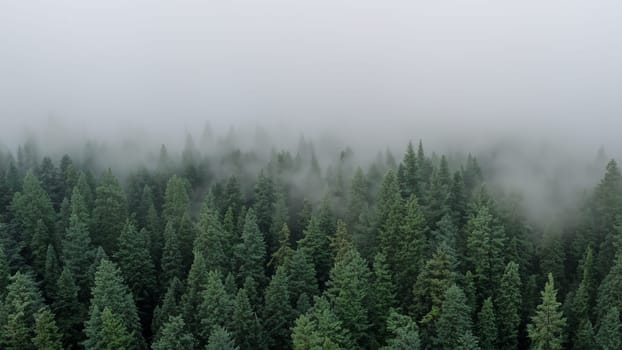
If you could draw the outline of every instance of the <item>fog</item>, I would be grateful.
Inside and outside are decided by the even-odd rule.
[[[30,134],[38,135],[44,147],[69,147],[89,138],[113,143],[128,139],[136,143],[183,145],[186,131],[198,136],[207,122],[223,136],[230,127],[251,130],[260,127],[267,131],[274,145],[294,144],[302,134],[317,140],[331,139],[371,157],[388,146],[400,157],[407,141],[421,139],[432,149],[441,152],[471,152],[489,157],[494,146],[511,144],[507,153],[498,154],[500,173],[506,183],[536,194],[549,177],[568,176],[569,188],[596,181],[584,175],[582,161],[593,160],[600,145],[613,157],[622,150],[619,134],[622,129],[622,25],[619,19],[622,7],[618,1],[338,1],[65,1],[0,1],[0,142],[12,148]]]

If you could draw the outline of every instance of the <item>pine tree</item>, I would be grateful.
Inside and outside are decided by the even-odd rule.
[[[122,231],[126,221],[127,213],[127,205],[125,195],[117,180],[112,174],[110,169],[104,173],[100,184],[96,190],[95,206],[93,210],[92,225],[91,229],[92,233],[93,243],[97,246],[101,246],[108,255],[112,254],[117,248],[118,237]]]
[[[154,310],[153,318],[151,328],[154,338],[158,338],[161,328],[169,319],[171,317],[179,316],[181,312],[180,303],[183,292],[183,287],[180,281],[175,276],[171,281],[162,301]]]
[[[35,315],[35,335],[32,341],[35,346],[38,350],[62,350],[61,335],[54,319],[54,316],[50,310],[46,308],[44,308]]]
[[[229,327],[231,330],[236,343],[239,344],[241,350],[261,349],[265,348],[266,344],[265,337],[261,323],[251,306],[246,290],[244,288],[240,288],[237,293],[235,300],[231,323]]]
[[[189,208],[190,199],[187,190],[189,185],[187,181],[181,177],[174,175],[168,179],[165,192],[162,216],[163,220],[167,221],[173,221],[176,225],[179,225],[181,218],[186,214]]]
[[[386,257],[381,253],[377,253],[373,262],[373,269],[370,293],[372,302],[369,308],[370,312],[372,327],[376,337],[375,341],[379,344],[383,343],[386,336],[386,329],[387,319],[391,310],[396,305],[396,288],[386,262]]]
[[[347,215],[347,222],[351,228],[358,220],[359,217],[369,205],[369,184],[361,168],[357,168],[357,169],[351,183],[350,194]]]
[[[366,307],[369,297],[369,287],[370,273],[368,269],[367,264],[360,256],[356,250],[352,248],[336,261],[330,273],[330,279],[327,285],[326,294],[338,319],[342,321],[343,328],[349,331],[354,342],[361,346],[365,346],[369,344],[368,331],[370,326],[367,307]]]
[[[124,330],[128,332],[131,338],[132,347],[140,347],[144,342],[141,336],[138,312],[131,294],[130,290],[124,282],[120,271],[115,264],[106,259],[102,259],[95,273],[95,281],[92,291],[92,295],[89,312],[89,318],[85,323],[85,334],[87,339],[84,344],[85,348],[90,349],[97,349],[105,334],[105,332],[114,330],[113,328],[107,329],[103,326],[116,326],[114,318],[119,318]],[[105,324],[104,319],[104,312],[107,307],[112,316],[108,317],[109,324]]]
[[[558,310],[561,304],[556,300],[557,292],[554,288],[554,280],[552,274],[549,273],[547,282],[541,294],[542,298],[542,303],[537,306],[537,310],[535,314],[532,318],[532,322],[527,327],[529,338],[532,340],[532,349],[542,349],[553,350],[562,348],[564,329],[566,325],[566,320],[563,316],[562,312]]]
[[[467,224],[468,228],[467,249],[468,259],[473,269],[474,274],[479,291],[479,295],[484,296],[490,296],[495,289],[495,281],[499,280],[502,276],[504,263],[503,259],[504,235],[503,227],[495,224],[494,219],[487,206],[481,206]]]
[[[620,321],[620,313],[617,307],[612,307],[605,315],[600,324],[599,329],[595,337],[596,343],[604,350],[613,350],[622,348],[622,325]]]
[[[161,332],[161,334],[152,346],[152,350],[169,350],[180,349],[191,350],[195,349],[196,342],[192,334],[186,331],[184,322],[182,316],[170,316],[163,326]]]
[[[39,276],[45,276],[45,269],[48,246],[55,243],[52,238],[48,229],[42,220],[38,219],[35,226],[35,230],[32,234],[31,248],[33,261],[32,266]]]
[[[492,299],[490,298],[485,299],[481,309],[478,315],[477,334],[480,341],[480,346],[482,350],[492,350],[496,349],[498,329],[497,330],[496,319],[494,311]]]
[[[387,327],[393,336],[387,341],[387,345],[381,348],[381,350],[403,350],[407,349],[414,350],[418,350],[421,348],[421,344],[419,336],[419,330],[417,324],[411,317],[399,314],[392,310],[387,321]]]
[[[81,328],[85,315],[85,308],[78,300],[79,289],[75,282],[72,272],[66,265],[62,271],[56,283],[54,301],[52,305],[52,309],[56,315],[58,320],[58,326],[63,337],[63,345],[67,348],[77,344],[81,337]]]
[[[202,302],[202,293],[207,283],[208,277],[208,273],[203,255],[198,252],[195,252],[194,261],[188,274],[185,291],[181,300],[182,315],[187,325],[189,332],[195,336],[199,334],[201,321],[198,317],[196,309]]]
[[[618,310],[622,309],[622,254],[619,254],[614,265],[604,279],[598,289],[596,310],[597,320],[603,319],[609,310],[614,307],[618,308]]]
[[[162,286],[168,286],[174,278],[181,279],[182,277],[182,256],[180,250],[178,234],[175,230],[173,222],[169,221],[166,225],[164,232],[164,244],[161,262],[161,276],[160,281]]]
[[[265,305],[262,311],[262,317],[268,338],[268,345],[272,348],[289,348],[290,344],[289,340],[290,328],[294,319],[294,312],[290,303],[284,301],[290,300],[288,288],[288,281],[287,274],[284,267],[278,267],[265,292]]]
[[[578,272],[581,272],[581,280],[579,286],[571,300],[568,318],[569,329],[573,330],[577,328],[577,326],[585,320],[588,320],[592,314],[597,288],[597,282],[595,281],[594,270],[594,264],[593,253],[591,247],[588,247],[584,254],[580,268]]]
[[[209,337],[209,342],[205,349],[208,350],[239,350],[239,347],[235,345],[231,335],[226,329],[220,326],[217,326],[213,328]]]
[[[0,244],[0,300],[2,300],[5,292],[10,282],[10,278],[9,265],[7,257],[4,249],[2,244]]]
[[[395,272],[394,279],[399,282],[397,288],[397,297],[402,307],[406,307],[412,296],[412,290],[424,261],[424,252],[426,245],[426,236],[428,230],[423,213],[418,204],[416,196],[411,196],[406,203],[405,217],[402,225],[403,237],[397,242],[398,246],[397,256],[394,258],[395,264],[391,271]]]
[[[256,214],[256,219],[260,232],[269,232],[273,214],[273,205],[275,198],[273,179],[268,175],[267,177],[262,170],[259,175],[255,188],[255,200],[254,211]],[[273,251],[270,246],[267,251]]]
[[[10,283],[7,288],[5,297],[0,310],[0,318],[2,330],[0,333],[0,344],[4,345],[7,349],[28,349],[32,348],[31,341],[35,323],[34,315],[43,307],[43,300],[40,292],[37,287],[36,283],[30,274],[25,274],[17,271],[10,279]]]
[[[271,225],[269,230],[266,234],[268,243],[269,242],[268,246],[273,250],[269,250],[268,253],[270,255],[274,254],[281,245],[281,241],[282,237],[281,233],[283,226],[287,224],[289,220],[288,210],[286,198],[286,195],[282,186],[278,186],[275,190],[275,200],[273,204],[273,212],[270,225]]]
[[[141,316],[141,320],[146,323],[151,316],[153,300],[155,299],[156,277],[155,270],[149,250],[149,240],[148,233],[143,229],[138,232],[133,223],[128,220],[124,230],[120,235],[118,245],[119,249],[114,256],[122,273],[123,279],[131,291]]]
[[[49,240],[44,238],[42,242],[33,242],[33,234],[37,231],[38,221],[41,220],[46,229],[45,237],[53,237],[54,231],[55,212],[50,199],[48,195],[42,187],[40,182],[34,174],[30,170],[25,176],[23,182],[23,188],[21,192],[15,193],[10,207],[14,220],[17,225],[18,231],[21,235],[20,240],[29,244],[32,251],[39,251],[43,253],[42,259],[45,259],[45,254]]]
[[[413,293],[415,302],[412,306],[415,316],[424,324],[429,323],[437,318],[444,296],[445,290],[454,283],[455,275],[451,261],[449,256],[443,247],[439,247],[433,255],[425,264],[417,279],[413,289]]]
[[[319,219],[314,214],[311,218],[307,227],[304,231],[304,236],[298,243],[298,249],[306,250],[304,251],[312,260],[316,271],[319,284],[322,286],[326,283],[328,277],[328,273],[330,269],[331,256],[330,247],[330,241],[328,236],[322,232],[319,223]]]
[[[47,249],[43,279],[44,294],[48,300],[52,298],[55,293],[56,282],[60,274],[60,268],[56,251],[52,245],[50,244]]]
[[[232,305],[231,298],[227,293],[222,282],[222,277],[220,273],[215,271],[210,271],[207,278],[207,282],[201,296],[201,302],[198,306],[197,311],[197,316],[200,321],[201,327],[200,331],[198,335],[199,343],[203,344],[207,343],[208,338],[215,326],[225,326],[229,320],[229,318],[232,313]]]
[[[115,349],[126,349],[137,348],[134,340],[120,316],[112,312],[109,307],[105,307],[101,314],[100,318],[101,328],[100,333],[96,343],[94,349],[110,350]]]
[[[243,282],[248,276],[261,285],[263,284],[266,278],[264,268],[266,256],[266,246],[262,235],[257,224],[254,211],[251,208],[246,215],[243,233],[242,234],[242,242],[237,245],[234,252],[238,264],[238,272],[237,276],[239,281]]]
[[[438,348],[451,350],[458,346],[458,339],[464,334],[471,331],[472,326],[471,319],[471,311],[468,305],[463,291],[458,286],[454,285],[447,289],[445,293],[444,298],[436,325],[437,335],[434,342]]]
[[[227,239],[224,229],[216,212],[210,207],[208,203],[204,203],[199,217],[198,226],[198,233],[192,249],[197,250],[203,254],[206,260],[206,265],[208,270],[217,270],[224,274],[228,273],[231,265],[230,261],[226,253],[231,251],[230,243]]]
[[[306,295],[309,299],[319,294],[318,282],[317,282],[315,269],[311,260],[307,255],[305,251],[301,249],[297,249],[293,254],[290,262],[287,267],[289,288],[289,294],[292,305],[296,304],[298,300],[302,295]]]
[[[592,322],[588,319],[580,323],[579,327],[575,337],[573,349],[582,350],[590,350],[595,349],[598,347],[595,341],[595,337]]]
[[[79,295],[80,300],[84,300],[91,280],[90,269],[93,259],[93,250],[87,227],[79,218],[76,214],[72,214],[70,221],[70,225],[65,234],[62,246],[62,253],[64,264],[72,273],[81,291]]]
[[[503,274],[495,301],[497,320],[499,332],[499,345],[503,348],[512,349],[516,348],[517,343],[518,329],[520,323],[521,303],[521,282],[519,274],[519,268],[517,264],[513,262],[509,262],[506,266]]]
[[[458,342],[456,348],[454,349],[459,350],[480,350],[480,348],[478,340],[471,332],[472,331],[468,331],[462,335],[458,338]]]
[[[292,330],[292,336],[293,348],[296,350],[302,350],[311,349],[315,350],[326,349],[350,349],[355,347],[347,331],[343,328],[342,323],[333,312],[328,302],[325,297],[316,297],[314,301],[314,305],[309,312],[298,317]]]
[[[284,223],[278,234],[279,248],[273,253],[268,265],[273,268],[276,268],[280,266],[284,266],[285,263],[290,260],[292,256],[294,251],[291,247],[290,236],[290,231],[286,223]]]

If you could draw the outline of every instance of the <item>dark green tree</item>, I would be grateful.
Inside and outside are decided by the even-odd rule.
[[[175,276],[171,281],[162,301],[154,310],[153,318],[151,328],[154,338],[158,338],[162,326],[168,321],[170,317],[179,316],[181,312],[180,302],[183,292],[183,287],[180,281]]]
[[[573,349],[582,350],[590,350],[598,348],[598,347],[595,341],[595,337],[592,322],[588,319],[581,323],[576,333],[574,342]]]
[[[231,330],[236,343],[239,344],[241,350],[262,349],[266,348],[266,341],[261,322],[252,308],[246,291],[244,288],[240,288],[237,293],[235,299],[231,323],[229,327]]]
[[[375,334],[375,341],[379,344],[383,344],[387,335],[386,330],[387,320],[392,309],[396,304],[396,287],[394,283],[386,261],[386,257],[381,253],[377,253],[374,259],[373,264],[371,286],[370,292],[371,302],[369,307],[371,324]]]
[[[127,206],[125,194],[119,184],[116,178],[109,169],[104,174],[99,185],[96,190],[96,197],[93,212],[91,229],[93,242],[96,246],[101,246],[109,256],[117,249],[118,238],[123,230],[126,221],[127,213]]]
[[[387,327],[392,336],[387,340],[387,345],[381,348],[381,350],[404,350],[408,349],[413,350],[418,350],[421,348],[421,344],[419,336],[419,329],[416,322],[411,317],[404,315],[402,315],[392,310],[387,321]]]
[[[197,317],[200,321],[201,327],[198,336],[199,344],[206,344],[212,330],[217,326],[225,326],[231,316],[233,307],[232,305],[231,296],[228,295],[222,282],[222,277],[220,273],[216,271],[209,271],[207,278],[207,282],[201,296],[201,301],[197,308]]]
[[[107,259],[102,259],[95,273],[95,278],[89,312],[89,317],[85,324],[84,332],[87,340],[83,343],[86,349],[97,349],[101,347],[100,342],[105,340],[106,332],[119,328],[115,326],[116,318],[121,322],[122,328],[128,333],[131,338],[131,347],[140,347],[145,342],[142,338],[138,312],[131,293],[129,289],[123,280],[121,272],[118,267]],[[110,316],[105,319],[105,309],[109,309]],[[107,329],[108,325],[113,328]]]
[[[552,274],[549,273],[547,282],[541,294],[542,298],[541,304],[537,306],[536,312],[527,328],[529,337],[531,340],[533,349],[553,350],[562,348],[564,336],[564,332],[566,325],[566,320],[559,308],[561,304],[556,300],[557,291],[554,287],[554,280]]]
[[[596,343],[604,350],[613,350],[622,348],[622,325],[620,321],[620,313],[617,307],[612,307],[605,315],[603,319],[601,320],[600,325],[595,337]]]
[[[517,264],[513,262],[509,262],[506,266],[503,275],[500,279],[498,292],[494,301],[496,308],[497,324],[499,331],[499,344],[500,348],[515,349],[517,344],[518,329],[521,319],[521,281],[519,273],[519,268]]]
[[[439,247],[433,255],[425,264],[418,277],[413,289],[414,300],[415,302],[412,307],[415,316],[419,319],[422,324],[427,324],[437,319],[446,289],[450,287],[454,282],[455,278],[455,274],[450,257],[443,247]]]
[[[226,329],[221,326],[215,326],[212,330],[209,336],[209,341],[205,349],[208,350],[239,350],[239,347],[235,345],[235,343],[230,333]]]
[[[247,277],[251,278],[261,285],[263,284],[266,278],[264,269],[266,257],[266,246],[263,236],[260,231],[256,221],[256,217],[254,212],[251,208],[246,215],[243,233],[242,234],[242,242],[237,245],[234,252],[237,261],[238,271],[237,277],[240,283],[244,282]]]
[[[317,275],[318,281],[322,287],[327,281],[331,261],[330,240],[326,233],[322,232],[319,223],[319,219],[314,214],[311,218],[307,227],[304,231],[304,236],[298,243],[298,249],[306,250],[304,251],[312,259]]]
[[[53,313],[47,308],[42,308],[35,316],[35,326],[34,331],[35,335],[32,341],[37,350],[62,350],[61,335],[55,321]]]
[[[370,341],[368,332],[370,324],[367,306],[370,295],[369,287],[370,277],[370,272],[365,261],[353,247],[345,253],[341,258],[337,260],[330,273],[330,279],[327,285],[326,295],[336,316],[342,322],[343,326],[351,335],[354,342],[360,346],[366,346]]]
[[[69,348],[76,346],[81,339],[81,334],[82,324],[85,319],[86,310],[83,304],[80,303],[78,299],[79,288],[76,284],[73,274],[69,268],[65,265],[56,283],[55,293],[52,308],[58,319],[58,326],[63,337],[63,343],[64,347]]]
[[[290,300],[287,272],[284,267],[278,267],[265,291],[265,305],[262,311],[262,317],[268,338],[268,344],[270,348],[274,348],[283,349],[291,347],[290,342],[290,329],[295,317],[293,309],[290,303],[284,301]]]
[[[186,282],[186,288],[181,300],[182,315],[187,325],[189,332],[194,335],[198,335],[201,329],[201,319],[198,317],[196,308],[201,304],[203,291],[207,283],[208,277],[208,273],[203,255],[199,252],[195,252],[194,260],[188,275]]]
[[[459,344],[458,340],[464,334],[471,331],[472,327],[471,316],[471,311],[468,305],[463,291],[458,286],[454,285],[447,289],[444,296],[438,319],[436,323],[436,328],[437,334],[434,340],[435,345],[440,349],[455,349]]]
[[[179,316],[170,316],[163,326],[161,332],[161,334],[158,338],[152,345],[152,350],[165,350],[184,349],[191,350],[195,349],[196,342],[193,336],[185,328],[185,324],[182,317],[178,315]]]
[[[100,333],[96,343],[93,349],[109,350],[118,349],[127,349],[138,348],[134,342],[134,340],[128,329],[124,323],[122,318],[117,314],[113,313],[109,307],[105,307],[100,316]]]
[[[0,312],[1,329],[0,336],[0,343],[7,349],[32,349],[32,344],[33,332],[35,328],[35,316],[40,309],[44,306],[42,297],[33,278],[30,274],[20,272],[16,272],[10,279],[10,283],[7,288]]]
[[[310,299],[319,294],[318,283],[317,284],[316,274],[313,263],[304,250],[298,248],[293,254],[287,268],[289,288],[289,293],[291,304],[295,305],[300,297],[304,294]]]
[[[168,286],[174,278],[181,279],[182,277],[182,256],[180,250],[178,235],[171,220],[166,225],[164,232],[164,244],[161,261],[161,275],[160,280],[161,286]]]
[[[62,254],[64,265],[71,271],[74,278],[81,291],[79,295],[80,300],[85,300],[91,279],[90,275],[91,271],[90,267],[93,262],[94,252],[89,234],[88,229],[85,223],[81,222],[79,218],[76,214],[72,214],[69,227],[66,232],[62,245]]]
[[[496,349],[498,332],[492,299],[490,298],[485,299],[477,318],[477,334],[480,341],[480,346],[482,350],[492,350]]]

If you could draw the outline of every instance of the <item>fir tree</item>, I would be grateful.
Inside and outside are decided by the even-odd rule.
[[[289,294],[292,305],[294,305],[302,295],[307,295],[308,298],[312,298],[320,293],[319,292],[315,269],[311,260],[307,255],[305,251],[301,249],[297,249],[293,254],[290,262],[287,267],[289,288]]]
[[[207,283],[208,276],[208,272],[205,264],[205,260],[202,254],[195,252],[194,260],[188,275],[186,282],[186,288],[181,300],[182,315],[187,325],[189,332],[194,335],[198,335],[201,328],[200,324],[202,320],[198,317],[196,309],[202,302],[202,293]]]
[[[101,328],[99,336],[95,345],[94,349],[100,349],[104,350],[113,349],[133,349],[138,348],[134,342],[134,340],[120,316],[112,312],[109,307],[105,307],[100,317]]]
[[[520,323],[521,301],[521,282],[517,264],[513,262],[509,262],[506,266],[502,277],[500,283],[499,291],[494,302],[498,322],[499,336],[499,345],[503,348],[516,348],[518,332],[518,328]]]
[[[58,320],[58,326],[63,336],[63,345],[67,348],[76,345],[81,338],[81,326],[85,316],[85,307],[79,302],[78,297],[79,289],[75,282],[74,276],[69,268],[65,265],[56,283],[54,301],[52,305],[52,309],[56,315]]]
[[[188,333],[185,328],[185,324],[181,316],[170,316],[164,324],[160,335],[157,340],[153,343],[152,348],[154,350],[169,350],[180,349],[191,350],[195,349],[196,342],[192,334]]]
[[[421,348],[421,344],[419,336],[419,330],[417,324],[411,317],[399,314],[392,310],[387,321],[387,327],[392,335],[390,339],[387,341],[387,345],[381,348],[381,350],[404,350],[408,349],[413,350],[418,350]]]
[[[294,319],[294,312],[290,303],[283,301],[289,301],[290,297],[288,289],[288,284],[287,273],[283,267],[278,267],[265,292],[265,305],[262,311],[262,317],[268,338],[268,345],[272,348],[290,348],[289,330]]]
[[[492,350],[496,349],[498,329],[497,331],[496,319],[494,311],[492,299],[490,298],[485,299],[481,309],[478,314],[477,333],[478,337],[480,340],[480,346],[482,350]]]
[[[239,347],[235,345],[231,335],[227,330],[220,326],[215,326],[211,332],[209,338],[209,342],[205,349],[208,350],[239,350]]]
[[[38,350],[62,350],[61,335],[54,319],[54,316],[50,310],[44,307],[35,317],[35,335],[32,341],[35,346]]]
[[[371,317],[372,328],[375,332],[377,344],[382,344],[386,336],[386,329],[387,319],[391,310],[396,305],[395,292],[396,288],[386,262],[386,257],[381,253],[377,253],[373,262],[372,280],[370,294],[372,302],[369,308]]]
[[[151,328],[156,340],[160,333],[161,327],[168,321],[170,317],[179,316],[181,312],[180,303],[181,297],[183,293],[183,287],[180,281],[175,276],[171,281],[162,301],[160,305],[155,308]]]
[[[244,229],[242,235],[242,242],[237,245],[234,252],[238,264],[238,281],[243,282],[248,276],[262,285],[266,278],[264,267],[266,256],[266,246],[262,235],[256,222],[256,217],[252,209],[247,212],[245,220]]]
[[[231,330],[236,343],[239,344],[241,350],[262,349],[266,346],[265,337],[261,323],[251,306],[245,289],[243,288],[238,290],[235,300],[231,323],[229,327]]]
[[[574,342],[573,349],[582,350],[590,350],[595,349],[598,347],[595,341],[595,337],[592,322],[588,319],[581,323],[576,334]]]
[[[129,289],[122,279],[121,271],[117,268],[115,264],[106,259],[102,259],[95,273],[95,281],[92,291],[92,295],[89,312],[89,318],[85,323],[85,334],[87,339],[84,344],[87,349],[99,348],[101,342],[105,335],[105,332],[113,330],[104,327],[111,326],[115,326],[115,322],[114,318],[118,318],[121,323],[123,329],[130,335],[132,347],[140,347],[144,342],[141,336],[138,312],[131,293]],[[107,324],[104,321],[104,312],[107,307],[112,316],[108,317]]]
[[[304,251],[312,260],[316,271],[319,284],[322,286],[326,283],[330,266],[331,257],[330,248],[330,241],[327,235],[320,230],[319,220],[316,216],[312,216],[307,227],[304,231],[304,236],[298,243],[298,249],[306,250]]]
[[[125,195],[117,180],[112,174],[110,169],[104,173],[100,184],[96,190],[95,206],[93,210],[92,225],[92,233],[93,243],[97,246],[101,246],[108,255],[112,254],[117,248],[118,237],[122,231],[126,221],[127,213],[127,205]]]
[[[471,311],[467,303],[466,297],[461,289],[457,286],[453,285],[446,290],[436,326],[437,335],[434,342],[439,349],[453,349],[457,347],[459,338],[464,334],[471,331],[472,326],[471,321]]]
[[[562,348],[564,329],[566,325],[566,320],[563,316],[562,312],[558,310],[561,304],[556,300],[557,292],[554,288],[554,280],[552,274],[549,273],[547,282],[541,294],[542,298],[542,303],[537,306],[537,310],[535,314],[532,318],[532,322],[527,327],[529,338],[532,340],[532,349],[542,349],[553,350]]]
[[[597,333],[595,337],[596,343],[604,350],[609,350],[620,349],[622,346],[622,332],[621,334],[622,325],[620,321],[620,313],[617,307],[612,307],[605,315],[601,322]]]
[[[0,319],[1,323],[0,342],[8,349],[28,349],[32,348],[31,341],[35,327],[35,319],[34,315],[43,307],[43,299],[32,276],[28,274],[17,272],[10,279],[10,283],[7,288],[5,297],[0,310]]]
[[[213,271],[209,271],[207,278],[207,282],[201,296],[201,301],[198,307],[197,312],[201,327],[198,337],[200,343],[205,344],[214,327],[226,325],[232,312],[232,307],[231,298],[227,293],[224,287],[220,273]]]
[[[182,256],[180,250],[178,234],[175,230],[173,222],[169,221],[166,225],[164,232],[164,244],[161,262],[161,277],[160,281],[162,286],[167,286],[174,278],[181,279],[182,277]]]
[[[366,263],[360,256],[356,250],[352,248],[341,257],[341,259],[337,260],[330,274],[330,279],[327,286],[326,294],[332,306],[334,313],[342,322],[344,329],[349,331],[355,343],[362,347],[369,343],[368,330],[370,326],[367,307],[366,306],[369,299],[369,281],[370,274]]]

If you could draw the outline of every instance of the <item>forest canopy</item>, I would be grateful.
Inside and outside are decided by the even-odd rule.
[[[422,142],[406,144],[402,152],[382,151],[375,157],[356,157],[353,149],[334,150],[334,158],[318,158],[313,141],[302,138],[297,148],[240,150],[233,137],[219,143],[218,153],[202,141],[195,144],[190,136],[180,155],[161,145],[154,160],[122,168],[109,167],[89,145],[61,156],[46,154],[45,149],[30,141],[0,155],[0,342],[5,349],[452,349],[619,349],[622,343],[620,313],[622,309],[622,257],[619,239],[622,225],[622,176],[615,160],[602,161],[601,180],[569,209],[554,211],[556,215],[536,220],[528,214],[520,195],[504,192],[498,177],[490,158],[456,154],[446,155],[427,152]]]

